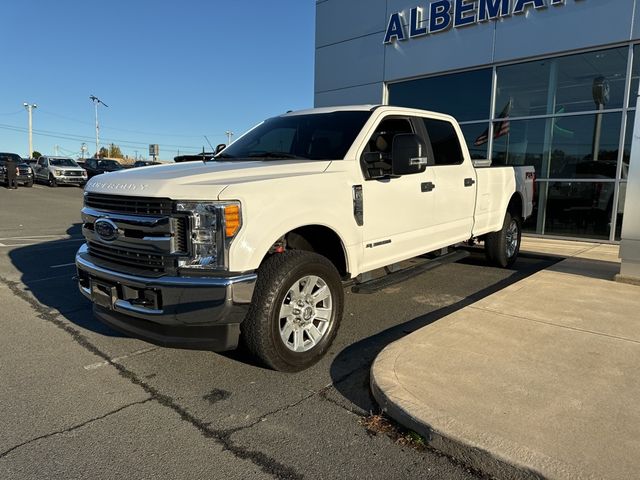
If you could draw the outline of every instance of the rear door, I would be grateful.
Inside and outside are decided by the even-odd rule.
[[[432,194],[434,205],[431,215],[431,234],[440,244],[448,245],[467,240],[471,238],[473,225],[476,196],[476,172],[469,158],[465,158],[464,151],[460,141],[462,137],[456,125],[448,120],[444,119],[424,117],[422,121],[425,136],[432,152],[434,165],[427,168],[433,176],[434,187]]]

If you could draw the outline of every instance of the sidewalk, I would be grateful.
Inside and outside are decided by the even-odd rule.
[[[566,259],[409,335],[387,346],[374,361],[371,372],[371,385],[375,398],[388,415],[424,436],[430,445],[484,472],[499,478],[610,479],[638,478],[640,468],[640,287],[611,281],[619,269],[618,246],[528,238],[523,240],[522,251],[562,256]]]

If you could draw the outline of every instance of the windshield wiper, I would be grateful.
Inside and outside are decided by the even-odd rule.
[[[304,157],[285,152],[267,151],[269,152],[256,152],[252,153],[247,156],[249,158],[262,158],[283,159],[309,159],[306,157]]]

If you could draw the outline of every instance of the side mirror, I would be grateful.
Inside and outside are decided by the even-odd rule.
[[[402,175],[420,173],[424,171],[429,162],[427,156],[426,147],[418,135],[414,134],[396,134],[393,140],[392,149],[392,171],[394,175]]]
[[[214,155],[215,154],[217,154],[226,148],[226,145],[224,144],[218,144],[215,149]]]

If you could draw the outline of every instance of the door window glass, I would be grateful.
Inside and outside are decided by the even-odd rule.
[[[423,118],[423,120],[434,157],[434,161],[435,165],[454,165],[463,163],[463,156],[458,136],[451,122],[427,118]]]

